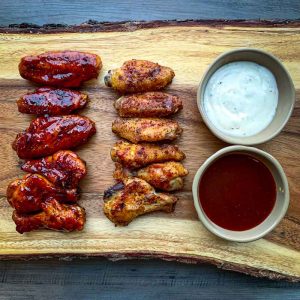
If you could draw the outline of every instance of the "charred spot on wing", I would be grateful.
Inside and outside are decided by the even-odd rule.
[[[123,189],[124,189],[124,184],[121,182],[118,183],[104,191],[103,201],[104,200],[106,200],[111,197],[117,192]]]

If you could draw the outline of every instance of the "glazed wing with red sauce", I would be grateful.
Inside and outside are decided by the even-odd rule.
[[[26,94],[20,98],[17,102],[19,112],[23,113],[41,115],[45,114],[50,115],[58,115],[69,114],[73,111],[82,108],[87,104],[88,100],[88,96],[82,92],[66,89],[60,89],[48,87],[41,88],[37,88],[35,92]]]
[[[31,122],[29,128],[24,132],[18,134],[12,146],[20,158],[27,159],[41,157],[53,154],[57,151],[60,150],[70,149],[86,143],[91,136],[96,133],[95,123],[86,117],[75,115],[68,115],[64,116],[39,117]]]
[[[101,59],[98,55],[84,52],[74,51],[53,51],[49,52],[46,52],[36,56],[26,56],[22,58],[19,67],[20,75],[25,79],[41,84],[60,87],[78,87],[85,81],[98,77],[102,64]]]
[[[43,211],[36,214],[32,214],[28,215],[21,214],[16,211],[13,212],[13,219],[16,225],[17,232],[22,233],[42,228],[68,232],[76,230],[81,231],[85,223],[85,209],[76,204],[71,205],[63,204],[59,203],[56,199],[52,198],[43,203],[42,204],[42,209]]]
[[[86,166],[85,162],[75,153],[69,150],[61,150],[50,156],[39,159],[29,160],[24,163],[21,167],[23,171],[31,173],[36,173],[40,174],[44,176],[52,183],[57,186],[69,189],[73,189],[78,187],[80,180],[87,174]]]
[[[52,197],[56,199],[61,202],[75,202],[78,200],[79,196],[77,189],[65,189],[59,188],[55,186],[44,177],[40,175],[36,174],[27,174],[21,179],[17,179],[10,183],[7,189],[7,199],[10,205],[15,208],[17,212],[24,213],[29,213],[41,210],[42,208],[42,204],[48,199]]]

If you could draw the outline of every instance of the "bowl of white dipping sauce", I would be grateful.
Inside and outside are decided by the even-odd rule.
[[[292,112],[295,101],[295,89],[291,78],[284,66],[277,58],[261,50],[244,48],[227,52],[218,57],[211,65],[204,75],[198,89],[197,98],[198,107],[204,121],[209,128],[216,136],[225,141],[232,144],[251,145],[263,143],[271,139],[281,131],[287,122]]]

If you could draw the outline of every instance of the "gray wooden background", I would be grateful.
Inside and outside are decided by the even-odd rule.
[[[83,260],[61,261],[56,259],[25,261],[0,261],[0,299],[136,299],[264,299],[277,300],[300,299],[300,284],[296,284],[259,279],[228,271],[221,270],[209,265],[189,265],[158,260],[134,260],[113,262],[99,258]],[[190,1],[150,0],[146,1],[80,0],[0,0],[0,26],[6,26],[10,24],[31,23],[39,25],[56,23],[63,24],[79,24],[90,19],[98,21],[151,20],[178,19],[300,19],[300,0],[279,1],[262,0],[236,1],[232,0]]]

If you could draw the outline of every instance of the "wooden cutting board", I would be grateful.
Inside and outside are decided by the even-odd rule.
[[[42,257],[103,256],[113,259],[122,259],[136,257],[159,257],[163,259],[194,263],[209,262],[221,268],[277,279],[300,280],[300,141],[300,23],[286,24],[258,23],[241,24],[237,23],[173,22],[155,22],[151,23],[131,23],[44,29],[24,29],[2,29],[0,36],[0,150],[0,196],[0,259]],[[226,145],[215,137],[204,125],[196,105],[196,90],[204,71],[216,56],[227,50],[242,47],[253,47],[263,49],[272,53],[282,60],[292,77],[297,91],[297,102],[291,119],[280,135],[271,141],[258,147],[274,155],[281,163],[288,177],[290,188],[291,200],[287,215],[277,227],[263,239],[250,243],[242,244],[225,241],[209,233],[198,220],[193,204],[191,189],[194,174],[205,159]],[[87,144],[78,149],[78,154],[87,161],[88,175],[82,184],[82,199],[80,203],[87,209],[87,221],[84,231],[77,233],[63,233],[41,230],[21,235],[17,233],[11,217],[12,211],[5,198],[6,188],[9,182],[23,174],[19,167],[19,160],[11,146],[16,134],[27,127],[31,117],[18,113],[15,100],[35,87],[18,75],[18,62],[23,55],[63,49],[89,51],[100,55],[104,64],[100,77],[84,86],[82,90],[88,93],[91,101],[81,113],[96,121],[97,133]],[[118,96],[103,84],[103,77],[109,69],[120,66],[124,61],[132,58],[146,59],[172,67],[176,73],[175,79],[167,91],[183,97],[184,109],[175,117],[185,130],[178,143],[187,155],[184,164],[191,171],[185,182],[184,191],[179,193],[180,199],[173,214],[155,213],[138,218],[127,227],[116,228],[102,213],[102,192],[114,182],[112,178],[113,165],[109,154],[111,146],[117,139],[111,131],[111,123],[117,115],[111,103]],[[29,34],[30,30],[41,34]]]

